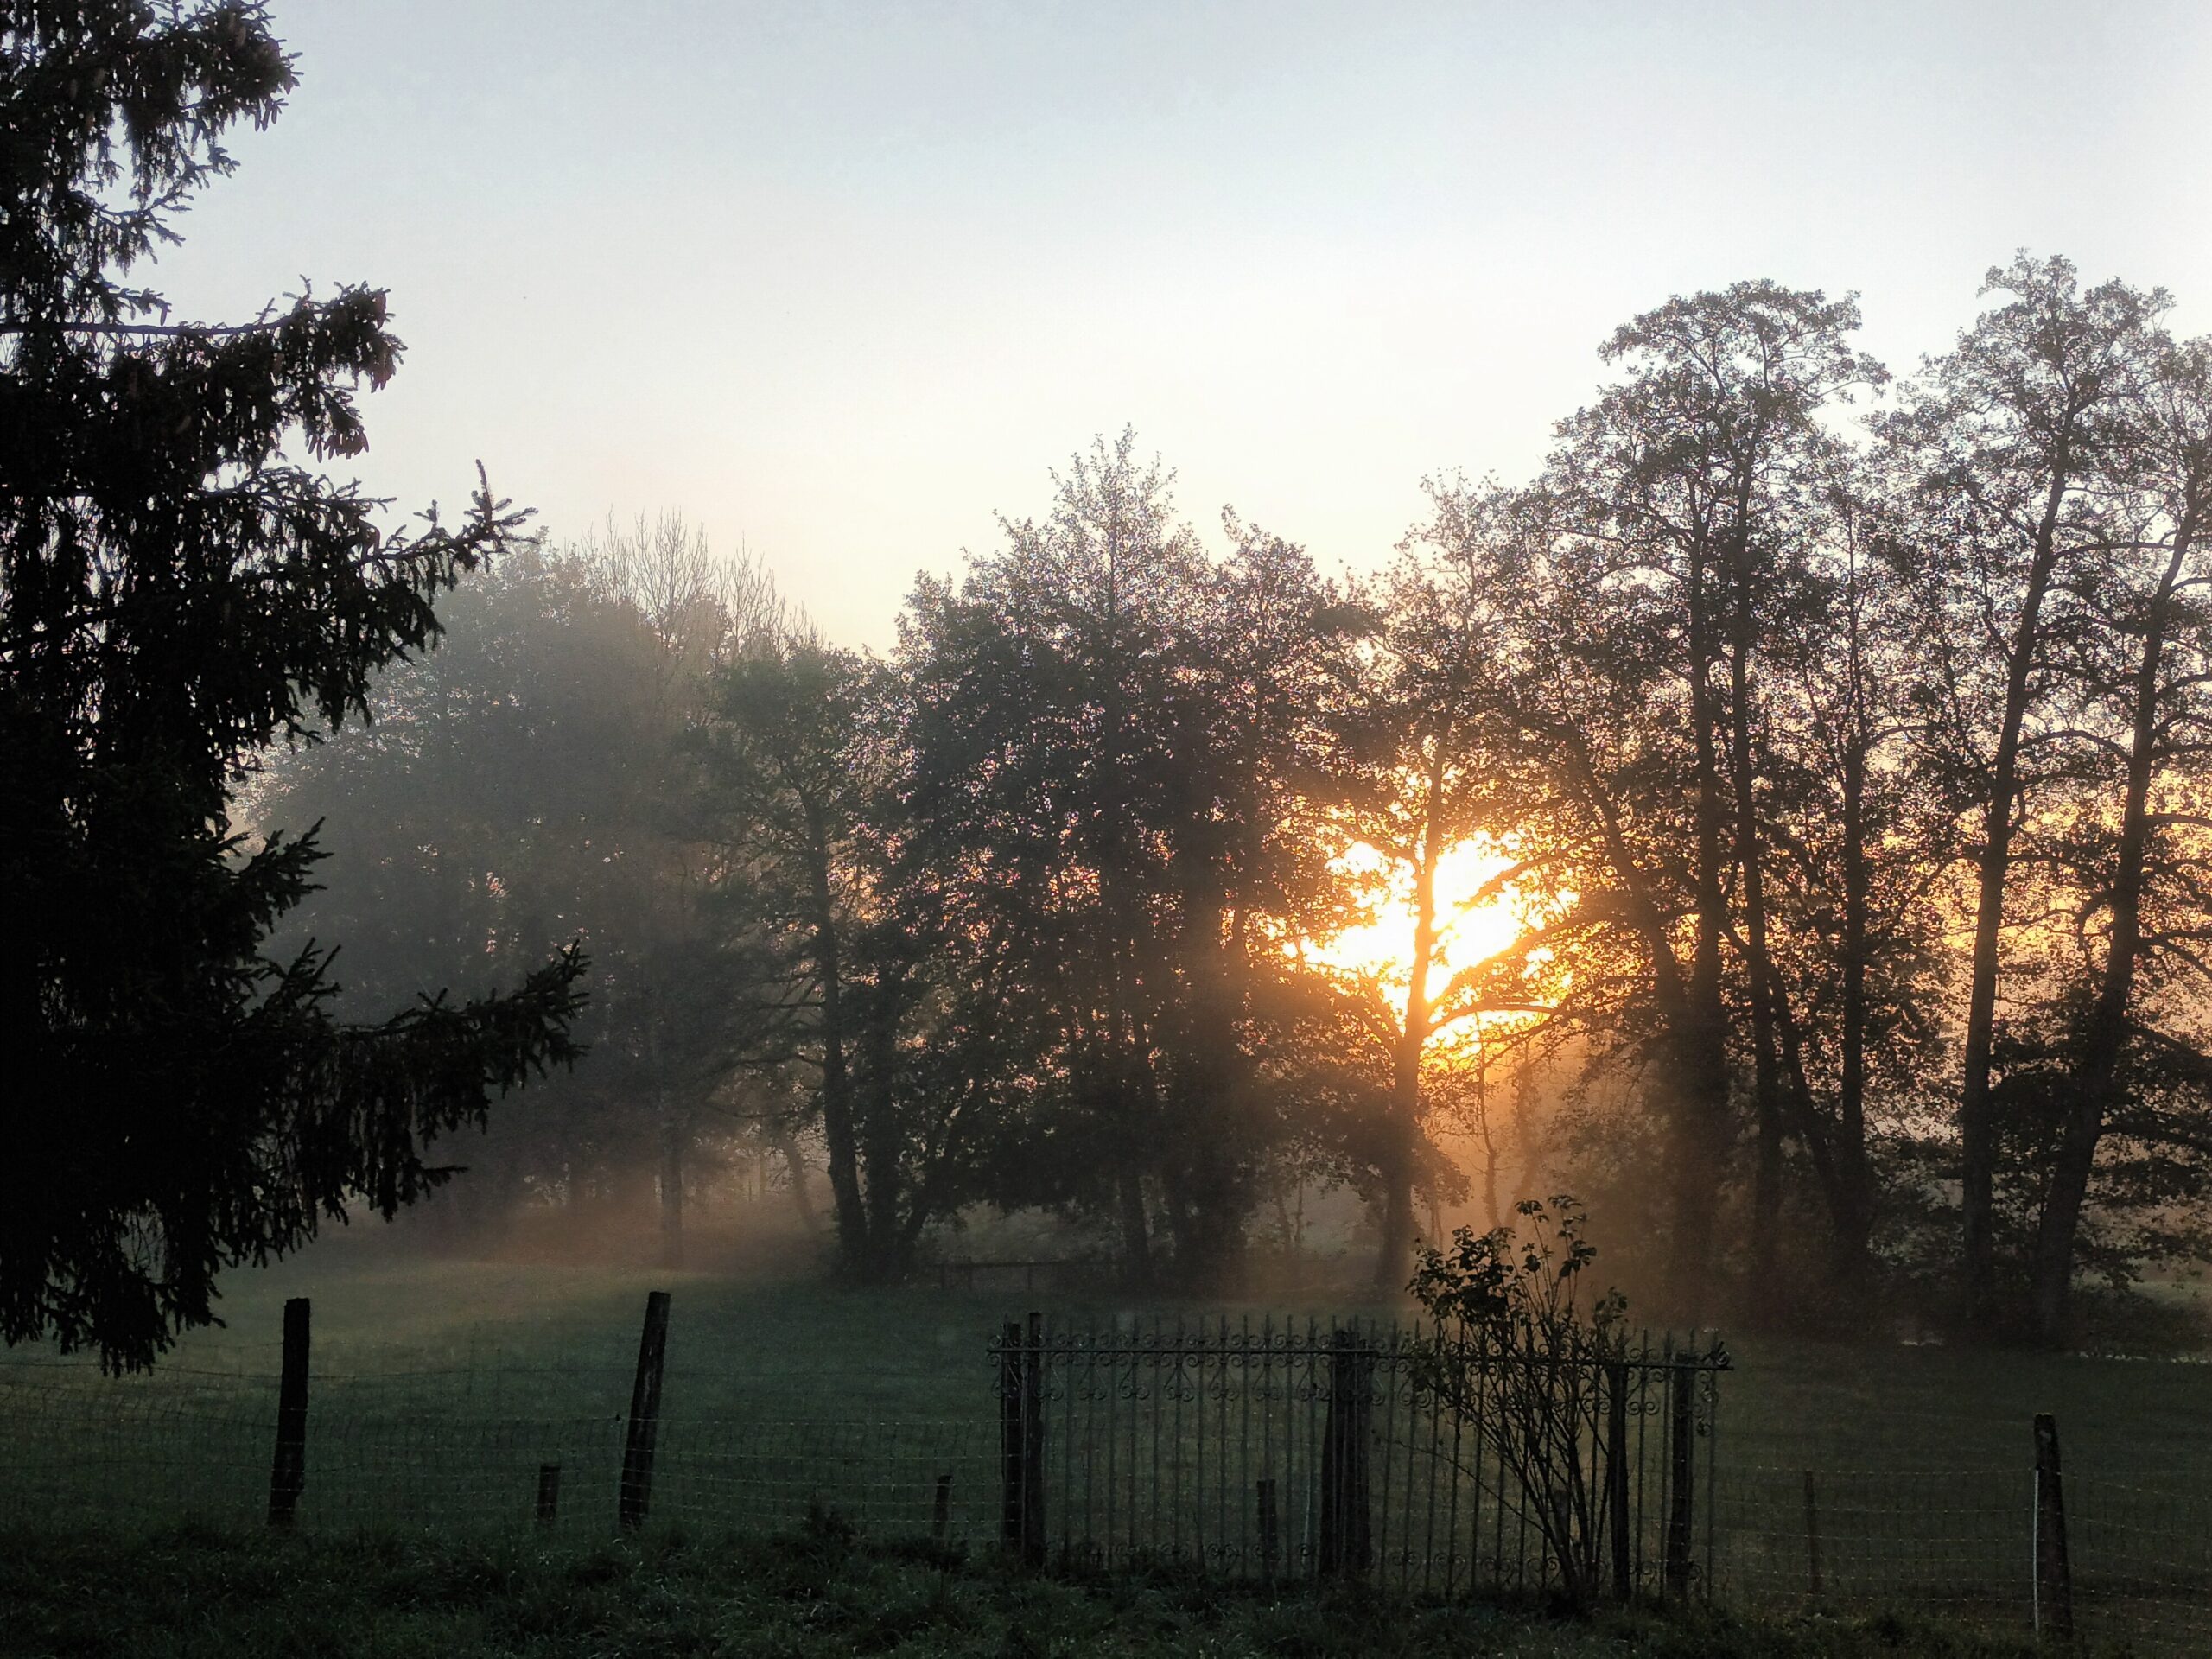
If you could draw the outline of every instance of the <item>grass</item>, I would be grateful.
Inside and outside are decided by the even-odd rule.
[[[0,1523],[54,1515],[72,1525],[161,1529],[187,1515],[249,1522],[264,1499],[283,1300],[313,1295],[315,1374],[307,1520],[316,1528],[524,1515],[540,1462],[563,1464],[562,1541],[581,1543],[606,1531],[645,1291],[673,1292],[664,1444],[766,1446],[770,1424],[836,1422],[861,1439],[796,1438],[785,1461],[756,1456],[739,1480],[705,1460],[671,1459],[655,1493],[656,1514],[722,1525],[734,1499],[760,1500],[763,1523],[799,1513],[839,1458],[870,1490],[836,1488],[836,1498],[874,1532],[921,1529],[936,1473],[957,1469],[955,1536],[988,1537],[994,1527],[996,1398],[987,1343],[1003,1320],[1035,1304],[1059,1317],[1173,1320],[1198,1309],[1007,1292],[868,1291],[637,1270],[439,1262],[327,1247],[270,1271],[238,1275],[222,1307],[228,1328],[193,1334],[153,1377],[107,1381],[36,1353],[0,1354],[0,1388],[29,1391],[0,1402]],[[2017,1626],[2024,1623],[2032,1415],[2054,1412],[2064,1446],[2079,1592],[2088,1627],[2158,1632],[2212,1617],[2212,1365],[1764,1338],[1737,1341],[1710,1452],[1719,1474],[1716,1582],[1743,1605],[1806,1605],[1809,1573],[1802,1478],[1816,1471],[1827,1603],[1862,1607],[1903,1600]],[[1297,1314],[1397,1312],[1338,1302],[1288,1309]]]
[[[1841,1659],[1897,1653],[1982,1659],[2027,1653],[2021,1643],[1900,1618],[1755,1620],[1616,1610],[1586,1621],[1497,1606],[1380,1606],[1367,1599],[1232,1592],[1173,1575],[1131,1575],[1095,1583],[1058,1582],[914,1549],[857,1544],[830,1527],[772,1539],[690,1540],[670,1536],[576,1551],[399,1538],[239,1537],[202,1529],[137,1535],[0,1534],[0,1654],[40,1659],[124,1654],[143,1659],[316,1654],[320,1659],[619,1656],[899,1655],[1007,1659],[1188,1656],[1286,1659]]]

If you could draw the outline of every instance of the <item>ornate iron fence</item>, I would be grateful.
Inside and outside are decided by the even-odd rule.
[[[1352,1575],[1391,1589],[1447,1595],[1471,1590],[1690,1596],[1710,1582],[1714,1546],[1713,1488],[1723,1350],[1647,1332],[1603,1359],[1567,1359],[1449,1344],[1422,1325],[1225,1319],[1068,1326],[1033,1314],[993,1341],[1001,1417],[1001,1539],[1031,1561],[1084,1568],[1177,1560],[1218,1574],[1270,1580]],[[1507,1402],[1527,1400],[1533,1374],[1537,1397],[1558,1402],[1539,1448]]]

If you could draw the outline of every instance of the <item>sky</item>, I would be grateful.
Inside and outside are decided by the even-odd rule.
[[[2176,294],[2177,328],[2212,333],[2212,0],[1854,3],[1179,4],[472,3],[470,0],[272,0],[302,82],[278,123],[232,142],[240,170],[205,194],[153,278],[186,318],[235,321],[308,279],[388,288],[405,365],[367,408],[372,448],[354,470],[399,512],[464,502],[477,461],[557,540],[605,521],[679,511],[723,550],[747,547],[833,639],[884,645],[918,571],[948,572],[999,542],[996,517],[1043,514],[1055,465],[1124,424],[1176,469],[1181,510],[1214,537],[1223,506],[1309,547],[1324,568],[1373,569],[1421,513],[1423,477],[1452,471],[1524,477],[1603,373],[1595,348],[1617,325],[1675,295],[1755,277],[1862,296],[1863,346],[1905,372],[1972,318],[1982,274],[2023,247]]]

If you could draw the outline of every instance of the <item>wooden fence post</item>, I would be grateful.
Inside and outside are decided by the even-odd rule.
[[[2063,1491],[2059,1443],[2053,1415],[2046,1413],[2035,1415],[2033,1427],[2036,1454],[2036,1541],[2035,1557],[2036,1623],[2037,1630],[2066,1639],[2073,1635],[2070,1573]]]
[[[1808,1470],[1803,1472],[1803,1507],[1807,1539],[1809,1590],[1811,1598],[1817,1602],[1824,1594],[1824,1586],[1815,1478],[1814,1472]]]
[[[1022,1511],[1025,1491],[1023,1462],[1026,1438],[1023,1432],[1022,1410],[1025,1385],[1022,1331],[1018,1322],[1008,1320],[1002,1328],[1000,1352],[1000,1408],[1001,1455],[1001,1542],[1008,1552],[1020,1552],[1024,1541]]]
[[[1340,1329],[1332,1333],[1331,1381],[1323,1439],[1320,1476],[1321,1495],[1318,1568],[1323,1575],[1362,1573],[1370,1565],[1370,1498],[1368,1451],[1370,1401],[1354,1332]]]
[[[287,1300],[283,1307],[282,1363],[276,1433],[270,1487],[268,1521],[271,1527],[289,1527],[295,1520],[297,1504],[304,1491],[310,1325],[310,1300],[303,1297]]]
[[[535,1520],[541,1529],[550,1529],[556,1522],[562,1466],[556,1463],[541,1465],[538,1471]]]
[[[649,1513],[654,1457],[660,1411],[670,1302],[668,1292],[649,1292],[641,1337],[626,1433],[618,1512],[619,1527],[626,1532],[643,1525]]]
[[[1695,1364],[1686,1354],[1675,1359],[1669,1370],[1672,1412],[1669,1450],[1670,1509],[1667,1529],[1664,1577],[1668,1595],[1686,1599],[1690,1586],[1694,1517]]]
[[[1607,1363],[1608,1389],[1606,1472],[1613,1596],[1624,1603],[1630,1599],[1632,1588],[1630,1567],[1627,1416],[1629,1369],[1624,1358]]]
[[[1260,1549],[1263,1581],[1273,1584],[1277,1576],[1280,1556],[1280,1522],[1277,1504],[1277,1484],[1273,1478],[1265,1478],[1257,1482],[1257,1503]]]
[[[1021,1552],[1026,1565],[1042,1567],[1046,1553],[1046,1440],[1043,1394],[1045,1354],[1041,1313],[1033,1311],[1028,1316],[1022,1376]]]

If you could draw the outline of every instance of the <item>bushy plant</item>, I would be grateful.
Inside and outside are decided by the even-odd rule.
[[[1461,1227],[1446,1248],[1422,1248],[1409,1289],[1435,1322],[1423,1354],[1423,1383],[1475,1429],[1478,1447],[1518,1489],[1524,1513],[1542,1530],[1570,1599],[1586,1603],[1595,1597],[1599,1545],[1613,1504],[1624,1501],[1605,1479],[1603,1452],[1609,1389],[1625,1386],[1626,1301],[1617,1290],[1585,1294],[1584,1276],[1598,1252],[1584,1237],[1585,1211],[1571,1195],[1519,1203],[1516,1224],[1479,1234]]]

